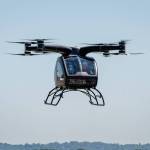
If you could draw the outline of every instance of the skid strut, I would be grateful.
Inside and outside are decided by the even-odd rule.
[[[74,89],[60,88],[56,87],[52,89],[48,94],[45,101],[43,102],[48,105],[57,106],[62,98],[63,98],[64,93],[66,93],[72,91],[78,91],[88,96],[90,100],[89,99],[90,104],[98,106],[104,106],[105,104],[105,102],[102,94],[99,90],[95,88],[83,89]]]

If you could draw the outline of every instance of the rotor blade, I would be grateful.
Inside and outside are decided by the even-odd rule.
[[[53,42],[49,42],[51,41],[47,42],[43,42],[46,43],[55,43]]]
[[[24,44],[37,44],[37,42],[22,42],[24,41],[19,42],[7,41],[7,43],[11,43]]]
[[[128,53],[131,55],[140,55],[145,53],[139,52],[135,53]]]
[[[126,43],[131,41],[131,39],[125,39],[127,40],[121,40],[125,42],[126,42]]]
[[[101,45],[105,45],[102,43],[81,43],[81,44],[94,46]]]
[[[45,41],[52,40],[56,40],[54,39],[42,38],[41,39],[39,38],[35,39],[26,39],[24,40],[33,41]]]
[[[119,44],[115,43],[80,43],[83,44],[91,46],[104,46],[102,45],[106,46],[104,45],[113,46],[117,46]]]
[[[41,55],[43,54],[30,54],[20,53],[14,54],[16,53],[8,53],[6,54],[13,55],[26,56]]]
[[[124,53],[118,53],[120,52],[116,53],[103,53],[103,55],[140,55],[145,53],[139,53],[141,52],[135,53],[126,53],[128,54]]]
[[[16,55],[25,56],[27,54],[21,53],[16,54],[14,53],[8,53],[6,54],[12,55]]]
[[[21,44],[25,44],[27,42],[19,42],[7,41],[7,43],[14,43]]]

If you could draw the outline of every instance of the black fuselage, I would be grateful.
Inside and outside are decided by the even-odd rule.
[[[67,57],[62,56],[57,59],[55,70],[55,81],[56,87],[72,89],[93,88],[95,88],[97,84],[98,77],[97,70],[97,66],[95,61],[93,58],[87,57],[82,58],[77,55],[71,55]]]

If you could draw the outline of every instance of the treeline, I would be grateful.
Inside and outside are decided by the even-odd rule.
[[[70,142],[60,143],[54,142],[56,143],[42,144],[31,144],[17,145],[13,145],[5,143],[0,143],[0,150],[150,150],[150,144],[127,144],[123,145],[119,144],[113,144],[98,142]]]

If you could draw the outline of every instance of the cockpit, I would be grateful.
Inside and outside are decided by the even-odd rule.
[[[64,59],[65,66],[67,74],[71,76],[96,76],[97,74],[97,69],[95,61],[93,59],[85,58],[87,59],[83,58],[77,56],[74,56]]]

